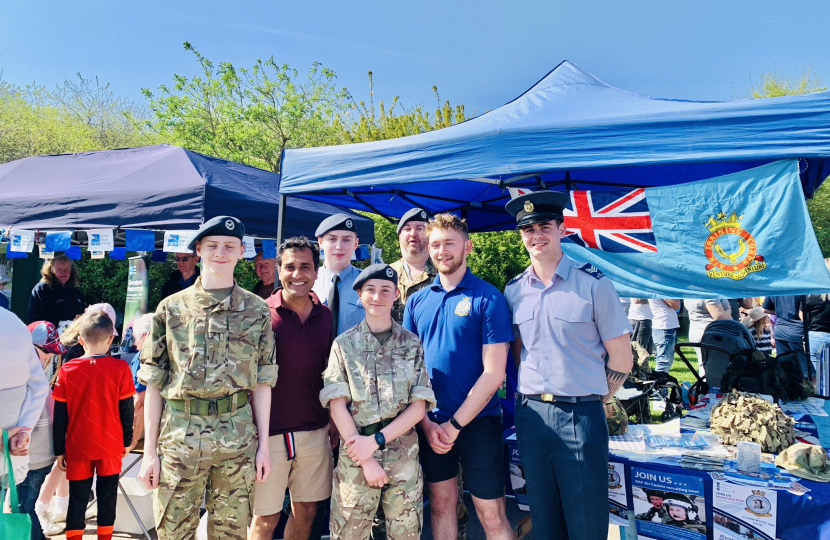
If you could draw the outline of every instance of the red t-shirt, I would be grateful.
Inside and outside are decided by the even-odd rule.
[[[129,366],[125,361],[107,356],[101,357],[79,358],[63,365],[60,369],[53,393],[53,399],[66,403],[69,418],[66,440],[66,459],[70,461],[98,460],[121,455],[124,451],[123,431],[119,415],[119,400],[134,396],[135,390]]]

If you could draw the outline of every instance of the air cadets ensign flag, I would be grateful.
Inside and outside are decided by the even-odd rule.
[[[737,298],[753,296],[794,295],[830,291],[830,280],[809,217],[801,186],[797,160],[786,160],[745,171],[702,181],[670,186],[616,191],[571,191],[571,207],[565,210],[566,237],[562,241],[563,250],[573,259],[592,263],[614,282],[620,296],[678,298]]]

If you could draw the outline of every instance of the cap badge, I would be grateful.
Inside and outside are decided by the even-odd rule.
[[[347,219],[345,223],[346,227],[350,229],[353,228],[353,222],[351,219]]]
[[[423,220],[426,220],[427,217],[425,212],[423,211],[421,211],[420,215]]]
[[[227,219],[225,223],[225,227],[229,230],[233,230],[235,227],[235,223],[232,221],[234,220]]]
[[[389,267],[386,270],[386,275],[390,278],[392,278],[394,274],[393,269]]]
[[[534,210],[534,205],[530,200],[526,200],[524,203],[524,207],[523,208],[526,213],[532,213]]]

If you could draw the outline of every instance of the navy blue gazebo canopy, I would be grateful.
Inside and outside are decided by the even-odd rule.
[[[205,221],[217,215],[229,214],[241,219],[249,235],[261,238],[278,238],[280,175],[264,170],[190,151],[180,147],[163,144],[154,146],[72,154],[31,157],[0,165],[0,228],[41,229],[139,228],[161,230],[196,229]],[[336,206],[290,197],[286,201],[284,237],[302,234],[311,237],[322,220],[333,214],[343,212],[353,214],[361,243],[374,243],[374,224],[372,220]]]
[[[414,205],[434,211],[453,211],[467,218],[472,230],[482,231],[509,228],[513,222],[503,211],[509,196],[506,186],[563,190],[599,190],[670,185],[710,178],[759,166],[783,158],[800,158],[802,185],[805,196],[810,197],[830,172],[830,91],[768,99],[747,99],[724,102],[703,102],[649,98],[610,86],[567,60],[518,98],[501,107],[459,124],[431,132],[390,140],[338,146],[285,150],[282,163],[281,194],[398,217]]]

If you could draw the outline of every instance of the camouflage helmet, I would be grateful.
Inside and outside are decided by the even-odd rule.
[[[776,466],[783,468],[792,474],[806,479],[821,482],[830,482],[830,461],[828,461],[828,455],[827,450],[819,446],[802,443],[798,443],[791,446],[777,456],[775,462]]]
[[[606,419],[609,435],[621,435],[627,432],[629,418],[621,402],[618,398],[614,397],[609,401],[604,404]]]

